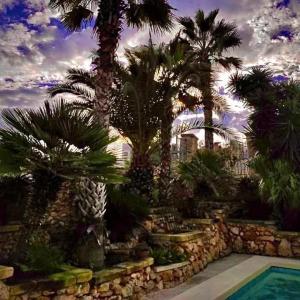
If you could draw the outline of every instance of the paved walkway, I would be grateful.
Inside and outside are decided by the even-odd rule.
[[[231,254],[231,255],[221,259],[209,264],[206,269],[194,276],[184,283],[174,288],[160,291],[153,293],[149,294],[144,300],[170,300],[184,292],[201,283],[231,268],[252,257],[251,255],[235,254]]]

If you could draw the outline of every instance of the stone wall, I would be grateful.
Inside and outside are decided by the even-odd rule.
[[[211,221],[204,221],[189,220],[186,225],[190,226],[195,229],[191,232],[176,234],[153,234],[152,238],[155,243],[166,244],[170,247],[175,247],[180,251],[184,252],[188,257],[188,261],[181,263],[165,266],[153,266],[154,260],[150,258],[141,261],[120,263],[108,269],[102,270],[93,274],[90,270],[67,267],[65,271],[48,277],[40,281],[31,281],[19,284],[8,283],[5,287],[9,290],[10,300],[29,300],[33,299],[52,300],[88,300],[97,299],[110,300],[133,299],[143,299],[143,295],[156,290],[173,287],[185,281],[200,271],[210,262],[220,257],[230,253],[230,248],[227,243],[227,233],[221,222],[215,224]]]
[[[228,222],[228,228],[232,242],[233,252],[262,255],[285,257],[300,257],[300,232],[293,232],[279,231],[274,225],[270,224],[255,222],[248,221],[247,223],[243,223],[239,222]]]
[[[189,263],[185,271],[184,277],[185,279],[187,273],[190,278],[193,275],[198,273],[205,268],[207,264],[231,253],[231,244],[226,226],[221,222],[215,222],[211,220],[191,219],[184,222],[190,227],[194,229],[194,231],[180,234],[152,234],[153,243],[160,246],[178,250],[178,251],[187,255]]]
[[[0,261],[5,263],[8,259],[11,252],[13,252],[16,247],[20,237],[21,233],[21,225],[8,225],[4,226],[0,226]]]
[[[94,273],[87,269],[78,269],[68,266],[64,266],[62,272],[50,276],[40,281],[30,281],[19,284],[8,282],[4,284],[0,282],[0,299],[6,300],[3,295],[9,295],[9,300],[31,300],[35,299],[50,300],[91,300],[95,299],[106,300],[139,299],[143,299],[143,295],[156,290],[174,287],[185,281],[205,268],[209,263],[233,252],[242,253],[288,257],[300,257],[300,233],[284,232],[278,231],[274,224],[263,222],[238,221],[230,220],[224,223],[221,216],[215,219],[194,219],[186,220],[181,224],[192,230],[185,233],[152,233],[151,238],[153,244],[172,248],[186,254],[188,260],[181,263],[165,266],[154,266],[152,257],[141,261],[124,262]],[[0,268],[0,279],[5,280],[1,275],[1,265]],[[1,296],[1,290],[5,292]]]

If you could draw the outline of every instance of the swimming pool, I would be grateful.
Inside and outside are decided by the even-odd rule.
[[[278,267],[271,267],[265,271],[252,280],[241,288],[231,296],[226,299],[228,300],[264,300],[268,299],[277,300],[300,300],[300,270]]]

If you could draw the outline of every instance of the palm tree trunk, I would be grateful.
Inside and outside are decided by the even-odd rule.
[[[110,95],[110,91],[113,81],[113,74],[114,62],[122,25],[122,14],[124,7],[124,0],[111,0],[109,1],[99,1],[99,21],[97,33],[98,37],[98,45],[97,58],[93,61],[96,66],[95,91],[95,112],[99,122],[108,127],[109,123]]]
[[[169,190],[171,178],[171,149],[172,127],[173,119],[172,104],[171,99],[167,104],[165,108],[165,113],[161,125],[161,139],[160,143],[161,149],[161,160],[159,180],[159,196],[160,204],[164,205],[169,203]]]
[[[128,188],[134,193],[140,195],[146,199],[148,203],[152,203],[153,199],[152,195],[154,179],[153,168],[150,162],[150,158],[148,154],[144,154],[133,152],[133,156],[132,158],[131,165],[127,173],[127,177],[130,179],[130,183],[128,184]]]
[[[204,106],[204,125],[207,126],[211,127],[213,124],[213,114],[212,107],[211,103],[208,103],[208,104]],[[210,128],[205,128],[205,148],[211,150],[213,150],[214,145],[213,132]]]

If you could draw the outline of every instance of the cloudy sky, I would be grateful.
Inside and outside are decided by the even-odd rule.
[[[95,46],[91,28],[87,28],[81,31],[71,34],[65,30],[60,22],[58,12],[48,10],[47,0],[0,0],[0,109],[7,107],[38,107],[47,96],[45,92],[47,87],[63,79],[66,70],[70,67],[89,67],[91,51]],[[188,15],[193,16],[196,10],[200,8],[208,12],[213,9],[219,8],[221,17],[236,24],[243,41],[242,46],[233,53],[243,60],[245,70],[254,65],[266,65],[273,69],[278,79],[291,78],[300,78],[300,70],[299,66],[300,58],[300,0],[170,0],[171,5],[177,9],[176,15],[184,16]],[[226,125],[241,130],[247,118],[247,110],[237,99],[233,99],[224,88],[229,74],[220,71],[217,87],[222,95],[227,98],[231,107],[231,112],[226,115]],[[148,31],[139,31],[125,29],[123,33],[118,53],[121,58],[124,47],[132,47],[145,42],[148,38]],[[166,41],[170,38],[171,34],[156,37],[156,41]]]

